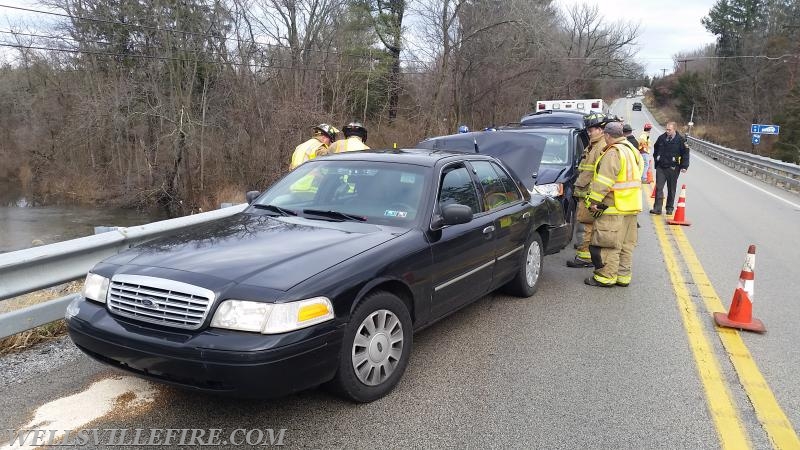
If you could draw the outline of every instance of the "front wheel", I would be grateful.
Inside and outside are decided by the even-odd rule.
[[[504,290],[509,294],[521,297],[530,297],[536,292],[543,264],[543,247],[541,238],[538,233],[534,232],[532,237],[524,250],[524,254],[522,262],[514,279],[504,286]]]
[[[412,327],[410,315],[404,302],[393,294],[386,292],[376,292],[364,298],[354,311],[345,331],[337,374],[330,384],[338,394],[353,401],[367,403],[378,399],[389,393],[396,385],[406,369],[412,344]]]

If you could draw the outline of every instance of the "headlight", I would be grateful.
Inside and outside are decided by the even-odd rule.
[[[561,183],[549,183],[551,184],[535,185],[534,190],[539,193],[551,197],[555,197],[563,195],[564,191],[563,184]]]
[[[93,273],[88,273],[84,285],[82,295],[87,299],[102,303],[106,303],[106,298],[110,280],[109,279]]]
[[[218,308],[211,322],[211,327],[221,328],[244,331],[259,332],[265,334],[274,334],[283,333],[299,329],[330,320],[334,318],[333,308],[329,299],[325,297],[317,297],[310,299],[286,303],[275,304],[236,300],[225,300]]]

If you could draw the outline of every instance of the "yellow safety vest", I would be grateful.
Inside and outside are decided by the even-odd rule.
[[[371,149],[367,145],[363,143],[359,137],[351,136],[343,140],[338,140],[333,143],[330,148],[330,153],[341,153],[354,151],[367,150]]]
[[[327,146],[316,138],[312,138],[307,141],[297,146],[294,151],[291,162],[290,167],[292,170],[307,161],[316,158],[318,152],[320,148],[327,148]]]
[[[610,188],[614,199],[614,205],[607,208],[603,214],[627,215],[639,213],[642,209],[641,186],[641,170],[636,157],[632,147],[621,142],[617,142],[609,146],[598,159],[595,164],[595,175],[593,180]],[[620,159],[620,168],[615,181],[597,172],[598,166],[611,148],[616,149]],[[606,196],[592,190],[587,198],[600,203]]]

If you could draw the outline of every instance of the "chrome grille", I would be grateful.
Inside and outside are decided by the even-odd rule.
[[[166,326],[187,329],[196,329],[201,326],[207,315],[214,298],[213,291],[189,284],[155,277],[120,274],[112,278],[107,297],[107,303],[110,311],[117,315]]]

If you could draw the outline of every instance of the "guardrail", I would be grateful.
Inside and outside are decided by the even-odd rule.
[[[230,216],[242,211],[248,205],[242,204],[213,211],[126,228],[120,228],[100,234],[32,248],[0,254],[0,301],[82,278],[98,262],[129,247],[190,226]],[[63,318],[67,306],[77,294],[67,296],[0,315],[0,339]]]
[[[731,149],[689,136],[688,141],[693,151],[697,151],[711,157],[736,170],[761,179],[790,191],[800,191],[800,165],[793,164],[753,154]]]

